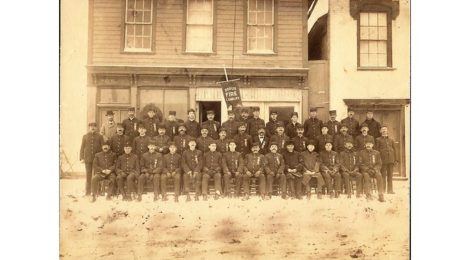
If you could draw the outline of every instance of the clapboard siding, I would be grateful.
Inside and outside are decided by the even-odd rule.
[[[302,32],[302,0],[278,0],[277,33],[277,53],[273,55],[260,55],[244,54],[244,10],[245,4],[241,1],[237,1],[235,33],[234,26],[235,5],[233,0],[218,0],[216,4],[215,21],[214,28],[216,32],[214,44],[216,52],[211,54],[189,54],[184,51],[184,37],[186,28],[184,24],[184,0],[157,0],[157,5],[153,7],[156,12],[155,34],[153,44],[155,44],[154,52],[145,54],[122,53],[122,0],[95,0],[93,7],[93,17],[92,60],[94,65],[105,64],[115,64],[160,65],[217,66],[225,64],[230,67],[232,60],[232,45],[234,49],[234,66],[243,67],[274,67],[297,68],[302,67],[303,62],[302,51],[303,41]]]

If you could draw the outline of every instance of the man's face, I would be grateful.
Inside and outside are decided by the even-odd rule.
[[[388,136],[388,128],[386,127],[382,127],[380,131],[382,134],[382,136]]]
[[[275,120],[273,121],[277,120],[278,115],[276,114],[271,114],[270,116],[272,120]]]
[[[176,118],[174,114],[173,116],[172,114],[168,116],[168,120],[171,121],[175,121]]]
[[[264,137],[265,135],[265,130],[263,129],[261,129],[258,131],[259,135],[260,136]]]
[[[369,142],[365,144],[365,146],[367,150],[371,150],[373,147],[373,143]]]
[[[310,117],[316,118],[315,117],[317,116],[317,112],[315,111],[311,111],[310,113]]]
[[[278,127],[276,130],[278,134],[278,135],[282,135],[284,132],[284,127]]]
[[[328,132],[328,128],[326,127],[322,127],[321,131],[323,135],[326,135]]]
[[[133,149],[129,146],[125,146],[127,147],[124,147],[124,151],[126,154],[130,154],[132,150]]]
[[[303,136],[304,130],[303,128],[298,128],[296,129],[298,136]]]
[[[208,129],[203,129],[201,130],[201,134],[204,138],[205,137],[208,135]]]
[[[159,128],[158,131],[159,136],[160,135],[164,135],[166,133],[166,129],[164,128]]]
[[[347,134],[348,128],[344,127],[343,126],[340,130],[340,131],[343,135]]]
[[[307,147],[308,151],[312,152],[313,150],[314,152],[315,146],[312,144],[308,144]]]
[[[190,149],[191,150],[195,150],[196,146],[196,142],[194,141],[190,141],[188,144],[188,145]]]
[[[221,139],[225,139],[226,137],[226,131],[220,131],[219,134],[219,138]]]
[[[232,153],[233,152],[236,150],[236,143],[232,142],[230,142],[229,145],[229,149]]]
[[[214,120],[214,116],[215,118],[214,114],[207,114],[207,119],[210,120]]]
[[[326,143],[325,146],[326,151],[331,151],[332,149],[332,144],[330,143]]]
[[[296,123],[298,121],[298,117],[295,115],[291,117],[291,121],[294,123]]]
[[[152,145],[148,145],[149,152],[151,152],[151,153],[155,151],[156,147],[155,145],[151,144]]]
[[[258,153],[260,149],[259,146],[253,146],[251,149],[252,152],[254,153]]]
[[[140,135],[145,135],[146,131],[146,129],[141,127],[138,129],[138,131]]]
[[[353,144],[350,142],[346,142],[345,146],[347,148],[345,149],[351,150],[353,148]]]
[[[336,115],[330,115],[330,120],[333,121],[336,119]]]
[[[354,116],[355,112],[353,111],[349,111],[348,113],[348,117],[352,118]]]
[[[117,134],[119,135],[123,135],[124,128],[122,127],[117,127]]]
[[[135,112],[133,111],[128,111],[128,117],[132,118],[135,117]]]
[[[149,112],[147,113],[149,117],[149,118],[153,118],[155,116],[155,112],[153,110],[149,110],[151,111],[147,111]]]
[[[367,119],[372,119],[373,117],[373,112],[367,112],[366,115]]]
[[[364,128],[361,128],[361,132],[364,136],[368,134],[368,130],[370,130],[366,127],[362,127]]]
[[[169,149],[170,153],[174,154],[174,152],[175,154],[177,149],[175,145],[170,145]]]
[[[232,114],[228,114],[228,119],[230,120],[234,120],[235,116],[235,115],[231,113]]]
[[[104,152],[108,152],[110,148],[110,146],[106,144],[107,145],[103,145],[102,148],[102,149]]]
[[[244,133],[246,130],[246,126],[242,125],[238,128],[238,129],[240,133]]]
[[[241,113],[242,118],[244,118],[244,119],[248,118],[248,112],[245,111]]]
[[[256,118],[258,118],[260,114],[260,111],[256,111],[258,110],[254,111],[253,112],[253,116]]]
[[[217,146],[215,146],[217,145],[213,143],[209,145],[209,150],[212,152],[216,151]]]
[[[290,144],[286,146],[286,147],[288,151],[288,152],[292,152],[294,149],[294,145]]]
[[[192,120],[196,119],[195,118],[195,113],[193,112],[189,112],[188,114],[188,118]]]
[[[178,130],[180,135],[184,135],[186,131],[186,128],[184,127],[180,127]]]
[[[107,115],[108,122],[109,121],[113,121],[114,120],[114,116],[112,115]]]
[[[278,149],[277,145],[272,145],[270,146],[270,150],[272,153],[276,153]]]
[[[89,131],[93,133],[96,132],[97,129],[96,126],[89,126]]]

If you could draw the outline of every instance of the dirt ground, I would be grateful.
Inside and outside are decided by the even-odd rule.
[[[183,196],[177,204],[171,200],[164,202],[153,202],[153,195],[145,195],[142,202],[125,202],[119,199],[108,201],[101,197],[93,204],[83,195],[84,179],[61,180],[60,215],[60,259],[230,259],[278,259],[282,258],[301,259],[409,259],[409,183],[404,181],[394,182],[396,194],[385,196],[386,202],[368,201],[364,198],[358,199],[347,199],[345,195],[338,199],[325,198],[320,201],[312,196],[312,200],[282,200],[279,196],[264,202],[254,196],[247,201],[236,199],[227,199],[185,202]]]

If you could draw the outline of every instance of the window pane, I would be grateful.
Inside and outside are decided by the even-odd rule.
[[[189,0],[189,5],[188,9],[187,22],[189,24],[212,24],[213,22],[212,11],[212,1],[201,1]]]
[[[360,65],[363,66],[369,66],[369,61],[368,63],[369,57],[368,59],[368,54],[360,54]]]
[[[264,43],[265,39],[263,38],[258,38],[257,41],[256,49],[259,50],[264,50],[265,43],[264,45]]]
[[[378,54],[378,66],[381,66],[386,67],[387,65],[387,55],[385,54]]]
[[[143,28],[144,26],[144,30],[143,35],[146,36],[151,36],[151,25],[144,25]]]
[[[273,41],[272,32],[272,28],[266,28],[266,32],[265,45],[265,49],[268,50],[273,50]]]
[[[187,51],[202,52],[212,52],[212,26],[196,26],[192,25],[187,27],[186,49]]]
[[[386,40],[387,38],[387,27],[378,27],[378,39],[381,40]]]
[[[387,24],[387,14],[385,13],[379,13],[378,16],[378,26],[386,26]]]
[[[135,20],[135,16],[133,15],[135,15],[133,10],[129,10],[127,13],[127,22],[134,22]]]
[[[251,24],[256,24],[256,12],[251,12],[250,10],[248,17],[248,23]]]
[[[377,13],[369,13],[369,25],[372,26],[377,26]]]
[[[369,46],[368,41],[360,41],[360,52],[361,54],[368,53],[369,53]]]
[[[256,10],[256,0],[248,0],[249,4],[248,9],[249,11],[253,11]]]
[[[135,48],[142,48],[143,46],[142,41],[142,37],[135,37]]]
[[[269,11],[268,12],[272,10],[273,6],[272,4],[273,0],[265,0],[265,11]]]
[[[170,110],[176,111],[176,114],[178,118],[184,118],[184,115],[186,115],[188,107],[188,91],[186,90],[171,90],[168,89],[164,90],[164,98],[165,102],[164,107],[162,112],[166,115]]]
[[[141,10],[143,9],[143,0],[136,0],[136,9]]]
[[[249,26],[247,32],[248,30],[248,35],[249,39],[251,37],[256,37],[256,27],[254,26]]]
[[[369,56],[369,66],[378,66],[377,59],[378,59],[377,54],[370,53]]]
[[[256,38],[249,38],[248,41],[248,50],[255,50],[256,48]]]
[[[369,41],[369,53],[377,53],[377,42],[375,41]]]
[[[360,26],[368,26],[369,22],[369,18],[368,13],[360,13]]]
[[[143,28],[142,27],[144,26],[140,25],[135,25],[135,35],[138,36],[142,35],[143,34],[142,32]]]
[[[151,20],[152,16],[151,18],[151,12],[149,11],[144,11],[143,17],[143,21],[146,23],[150,23],[152,19]]]
[[[129,36],[133,36],[135,32],[134,28],[136,27],[133,25],[127,25],[127,35]]]
[[[386,54],[387,52],[387,42],[385,41],[379,41],[378,44],[378,53]]]
[[[151,43],[151,38],[149,37],[144,37],[143,40],[143,48],[150,49],[151,46],[150,41]]]
[[[369,39],[375,40],[378,39],[378,32],[377,27],[369,27]]]
[[[135,18],[135,22],[141,23],[142,21],[143,23],[143,12],[141,11],[135,11],[136,16]]]
[[[264,24],[264,12],[257,12],[257,24]]]
[[[369,39],[369,32],[368,27],[360,27],[360,38],[361,40],[365,40]]]
[[[100,91],[99,99],[99,103],[129,103],[130,99],[129,93],[130,95],[129,89],[123,88],[101,88]]]
[[[265,12],[265,24],[269,25],[273,24],[273,21],[272,12]]]

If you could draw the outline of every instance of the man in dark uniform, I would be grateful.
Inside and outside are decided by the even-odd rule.
[[[368,142],[372,142],[375,146],[375,142],[374,137],[368,134],[368,129],[369,131],[367,124],[363,124],[361,127],[361,134],[356,137],[355,140],[355,146],[356,151],[359,151],[365,149],[365,143]]]
[[[257,135],[258,135],[258,130],[262,128],[265,128],[265,121],[259,117],[260,115],[260,108],[258,107],[254,107],[253,110],[253,118],[250,118],[248,121],[248,126],[249,132],[247,133],[253,137]]]
[[[264,127],[258,129],[258,134],[253,137],[253,142],[258,142],[260,145],[260,150],[259,152],[264,155],[268,153],[269,153],[269,138],[265,136],[266,131]]]
[[[327,190],[330,195],[330,199],[334,197],[338,198],[341,190],[341,176],[339,170],[340,167],[338,158],[338,154],[334,151],[332,151],[332,144],[328,141],[325,145],[325,150],[320,153],[320,168],[327,187]],[[333,188],[333,180],[334,182],[334,191]]]
[[[286,166],[285,169],[287,184],[290,190],[290,194],[291,198],[302,199],[301,195],[302,181],[303,159],[300,154],[300,153],[294,150],[294,143],[290,140],[286,145],[287,150],[284,154],[284,158]]]
[[[336,136],[334,139],[334,143],[333,147],[336,152],[339,153],[345,149],[345,144],[348,140],[349,141],[354,144],[354,140],[352,136],[348,134],[348,127],[345,125],[341,125],[340,128],[340,134],[336,135]]]
[[[348,198],[351,198],[352,193],[350,183],[350,178],[354,178],[356,182],[356,197],[359,198],[363,191],[363,183],[362,175],[359,171],[359,160],[357,154],[353,148],[353,144],[351,140],[347,140],[345,143],[345,148],[339,155],[339,160],[341,175],[342,173],[343,182],[345,185],[347,195],[348,193]]]
[[[133,139],[133,150],[136,155],[140,158],[140,156],[148,151],[148,144],[151,139],[150,137],[146,135],[146,129],[144,125],[142,124],[138,126],[139,136]]]
[[[222,162],[224,186],[224,196],[228,196],[231,197],[230,190],[230,183],[233,178],[235,182],[235,192],[234,197],[240,197],[240,191],[242,179],[244,168],[244,161],[241,153],[236,151],[236,143],[232,138],[228,142],[228,147],[229,147],[228,151],[223,154]]]
[[[317,119],[317,108],[312,107],[311,109],[310,107],[310,116],[309,118],[305,120],[304,125],[305,131],[304,135],[309,139],[314,141],[316,137],[321,134],[321,128],[323,124],[322,120]]]
[[[364,184],[364,190],[367,199],[371,199],[371,182],[370,178],[376,178],[378,192],[379,194],[379,201],[384,203],[384,198],[383,194],[384,190],[383,185],[383,180],[380,172],[382,165],[380,152],[373,149],[373,143],[368,141],[366,144],[366,149],[360,151],[358,156],[359,158],[359,167],[361,172],[363,176]]]
[[[101,151],[104,140],[103,136],[97,133],[97,124],[93,122],[88,124],[89,128],[89,132],[83,136],[80,151],[80,162],[85,163],[86,173],[86,195],[90,195],[91,191],[91,183],[93,167],[93,162],[95,155]]]
[[[132,153],[132,147],[130,143],[126,143],[124,147],[124,154],[118,157],[116,164],[116,168],[118,189],[119,193],[123,195],[123,200],[132,200],[131,195],[135,193],[136,189],[135,188],[135,181],[139,174],[140,167],[139,162],[138,156]],[[125,180],[127,183],[127,191],[124,190],[124,184]]]
[[[329,113],[330,116],[329,119],[324,125],[326,125],[328,129],[328,133],[334,138],[338,133],[339,135],[340,126],[340,122],[336,120],[336,115],[337,117],[336,110],[330,110]]]
[[[96,202],[96,197],[99,193],[99,182],[105,179],[109,180],[106,199],[109,200],[111,199],[111,195],[113,195],[116,178],[115,172],[116,154],[110,151],[110,146],[108,142],[104,142],[102,146],[102,152],[95,154],[93,162],[94,174],[91,184],[92,194],[91,202]]]
[[[271,198],[273,191],[273,185],[274,179],[278,181],[282,196],[282,198],[286,199],[286,177],[284,172],[285,164],[283,156],[277,152],[278,148],[278,143],[271,142],[269,146],[270,152],[265,155],[265,159],[266,163],[265,167],[266,179],[266,187],[268,198],[269,199]]]
[[[124,134],[130,138],[130,142],[132,142],[134,138],[138,136],[139,135],[138,128],[138,127],[141,122],[140,120],[135,117],[135,108],[131,106],[128,110],[128,118],[127,118],[122,121],[122,125],[124,126]]]
[[[118,156],[122,155],[124,152],[124,144],[130,142],[130,137],[124,135],[124,128],[122,124],[118,122],[117,127],[117,133],[112,138],[111,136],[110,142],[111,150]]]
[[[368,126],[369,130],[368,134],[372,136],[375,138],[377,138],[381,136],[380,132],[381,126],[381,124],[377,121],[374,119],[374,115],[372,110],[368,110],[366,114],[366,119],[361,125],[367,124],[366,125]]]
[[[239,124],[244,124],[246,127],[246,133],[248,134],[250,132],[249,125],[249,113],[248,108],[242,108],[241,111],[241,115],[238,121],[239,121]]]
[[[178,130],[179,134],[175,136],[174,135],[173,142],[176,144],[177,148],[177,152],[181,154],[185,151],[188,147],[189,140],[193,139],[195,139],[190,136],[186,134],[186,127],[183,123],[178,126]]]
[[[317,194],[317,198],[322,199],[322,190],[325,185],[323,178],[320,172],[320,159],[318,153],[315,152],[315,144],[314,140],[309,140],[307,144],[307,150],[301,152],[301,155],[303,163],[303,168],[304,172],[303,173],[302,184],[304,185],[307,195],[307,199],[311,199],[311,195],[310,178],[317,178],[317,188],[316,190]]]
[[[278,122],[276,129],[276,134],[270,137],[270,141],[278,144],[278,152],[282,154],[285,152],[286,144],[290,139],[284,132],[284,126],[282,122]]]
[[[196,140],[197,145],[197,149],[205,153],[208,151],[209,151],[209,144],[213,141],[215,141],[210,137],[208,136],[209,132],[207,126],[202,126],[201,129],[201,136],[199,136]]]
[[[294,145],[294,150],[300,153],[306,150],[307,148],[308,139],[304,136],[304,126],[300,124],[298,124],[297,127],[296,132],[297,130],[297,134],[294,138],[290,139],[293,141]]]
[[[191,200],[189,192],[190,192],[190,185],[192,182],[195,186],[196,193],[195,200],[199,200],[198,196],[201,195],[201,180],[202,176],[201,172],[203,164],[203,153],[199,150],[196,149],[196,139],[190,139],[188,143],[189,148],[182,153],[182,161],[183,177],[184,191],[187,195],[186,202]]]
[[[278,115],[277,111],[271,111],[269,120],[267,124],[266,125],[267,132],[266,133],[267,137],[271,138],[272,136],[276,135],[277,132],[276,131],[278,125],[278,121],[277,119]]]
[[[197,138],[200,134],[200,127],[199,123],[195,120],[196,116],[195,115],[195,110],[193,109],[189,109],[188,112],[188,118],[185,124],[187,132],[188,135],[194,138]]]
[[[222,123],[222,128],[226,129],[227,133],[227,138],[232,138],[237,134],[238,130],[238,124],[239,124],[235,119],[235,113],[231,110],[229,110],[228,113],[228,120]]]
[[[387,126],[382,126],[381,131],[382,136],[376,139],[376,150],[380,152],[381,156],[382,165],[381,172],[383,178],[384,188],[385,190],[385,186],[388,194],[394,194],[393,189],[393,173],[394,165],[398,163],[395,147],[395,141],[388,136],[388,130]]]
[[[156,151],[163,154],[167,154],[169,152],[168,147],[168,143],[170,142],[170,138],[167,134],[166,136],[166,126],[162,124],[159,124],[158,129],[158,135],[154,136],[153,140],[155,140],[156,146]]]
[[[218,133],[220,128],[221,127],[220,122],[214,120],[215,114],[213,110],[208,110],[207,113],[207,121],[202,122],[202,127],[206,127],[208,130],[209,131],[208,136],[212,138],[214,140],[218,139],[219,137]]]
[[[221,152],[222,154],[228,151],[229,147],[228,138],[226,137],[226,133],[227,133],[226,129],[222,127],[219,131],[219,139],[216,140],[217,147],[217,151]]]
[[[258,181],[259,188],[259,192],[263,200],[265,199],[266,189],[266,178],[264,172],[265,164],[265,160],[264,155],[259,153],[259,143],[253,143],[251,150],[252,152],[246,155],[245,160],[245,170],[244,168],[245,173],[243,176],[243,184],[244,188],[245,196],[243,200],[249,199],[250,191],[249,184],[252,178]]]
[[[160,121],[156,115],[156,112],[154,108],[150,108],[148,112],[147,113],[148,117],[143,120],[143,123],[147,131],[147,136],[152,137],[154,137],[157,133],[157,127],[160,122]]]
[[[242,157],[249,153],[252,141],[252,140],[251,136],[246,133],[246,125],[242,123],[240,123],[238,129],[238,134],[234,136],[233,140],[234,139],[237,145],[236,147],[238,152],[242,153]]]
[[[203,154],[203,159],[204,157],[203,167],[202,184],[202,188],[203,200],[207,200],[208,190],[208,183],[210,178],[214,178],[215,191],[215,195],[214,199],[218,199],[221,193],[222,187],[221,188],[222,168],[222,154],[216,150],[217,146],[216,147],[216,143],[213,139],[208,145],[209,151]]]
[[[156,152],[156,144],[154,140],[150,140],[148,146],[149,151],[145,153],[141,156],[140,161],[141,173],[138,179],[138,196],[137,200],[140,201],[142,200],[142,196],[144,189],[144,185],[149,181],[153,181],[154,195],[154,201],[158,200],[160,192],[160,183],[161,175],[163,168],[163,155]]]
[[[293,138],[296,136],[297,136],[297,128],[300,123],[298,123],[298,114],[297,112],[293,112],[292,114],[291,112],[291,118],[289,124],[286,125],[285,130],[287,136],[292,139]]]
[[[329,131],[327,126],[325,125],[323,125],[321,129],[322,134],[316,137],[317,151],[319,153],[325,150],[325,144],[329,142],[329,143],[333,144],[333,136],[332,136],[327,132]]]
[[[161,176],[161,180],[162,198],[163,201],[167,201],[167,178],[173,178],[174,182],[174,188],[175,194],[174,201],[178,203],[178,198],[180,194],[180,184],[182,168],[181,169],[182,161],[182,157],[180,154],[176,153],[177,149],[175,143],[171,142],[169,144],[169,153],[163,156],[163,172]]]
[[[341,125],[344,125],[348,127],[348,132],[346,132],[354,138],[358,135],[359,135],[359,122],[354,117],[355,112],[354,111],[352,108],[348,108],[348,116],[342,120],[341,121]]]
[[[166,135],[168,135],[169,136],[171,141],[173,141],[174,136],[178,135],[178,127],[180,123],[177,121],[176,116],[176,111],[169,111],[169,114],[167,120],[165,121]]]

